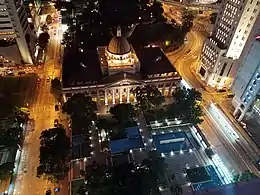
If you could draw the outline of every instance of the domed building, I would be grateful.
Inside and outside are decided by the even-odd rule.
[[[118,27],[117,30],[117,35],[111,39],[108,46],[106,48],[105,53],[107,64],[107,70],[109,75],[115,74],[119,72],[117,71],[123,72],[121,71],[132,73],[139,73],[140,71],[140,63],[132,47],[128,42],[126,38],[122,36],[120,27]]]
[[[97,103],[100,109],[105,107],[101,106],[103,105],[111,106],[115,104],[122,103],[136,102],[134,95],[131,90],[139,86],[149,85],[157,87],[165,96],[170,96],[175,88],[180,85],[181,78],[173,66],[163,52],[159,47],[152,47],[140,48],[136,50],[131,45],[124,36],[122,36],[120,27],[118,27],[116,36],[112,38],[107,46],[103,46],[97,47],[97,52],[85,52],[81,47],[77,53],[72,53],[70,58],[63,60],[63,91],[65,99],[69,97],[74,93],[84,93],[91,96]],[[78,62],[74,62],[76,58]]]

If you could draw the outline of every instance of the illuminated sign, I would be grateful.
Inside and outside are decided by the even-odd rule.
[[[173,139],[162,140],[161,139],[160,144],[166,144],[180,142],[184,142],[185,140],[185,138],[175,138]]]
[[[260,35],[259,35],[255,37],[257,39],[255,40],[260,40]]]

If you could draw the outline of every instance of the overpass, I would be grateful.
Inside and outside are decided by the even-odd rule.
[[[177,2],[173,0],[157,0],[158,2],[163,3],[170,5],[186,8],[199,9],[203,11],[216,11],[216,12],[218,11],[220,6],[219,5],[207,4],[188,4]]]

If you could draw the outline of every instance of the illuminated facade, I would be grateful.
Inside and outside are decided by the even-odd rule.
[[[23,5],[23,1],[19,0],[0,0],[0,40],[5,46],[1,45],[0,48],[1,55],[11,61],[14,61],[15,64],[20,64],[22,60],[26,64],[32,64],[33,62],[32,55],[35,49],[35,36],[30,27],[27,20],[27,14],[25,9]],[[14,42],[16,44],[9,45],[5,43]],[[19,56],[12,59],[12,56],[16,56],[14,55]],[[16,53],[17,50],[17,55]]]
[[[197,72],[201,77],[201,79],[206,81],[207,84],[214,87],[221,88],[229,87],[234,79],[230,76],[231,70],[237,59],[239,59],[246,42],[252,31],[257,25],[256,21],[259,16],[260,6],[260,0],[223,0],[221,8],[214,27],[211,36],[205,40],[201,56],[201,61],[198,67]]]
[[[233,99],[232,103],[235,108],[234,115],[240,122],[243,118],[247,112],[255,112],[260,116],[259,98],[260,88],[260,56],[259,58],[260,50],[260,35],[256,36],[254,41],[247,45],[248,48],[241,60],[241,64],[236,76],[234,80],[234,85],[233,83],[232,90],[235,95]]]
[[[107,47],[97,47],[97,57],[98,63],[90,62],[90,58],[94,58],[94,54],[91,54],[89,59],[84,60],[87,55],[82,49],[79,49],[81,56],[78,54],[72,54],[75,59],[75,55],[79,55],[78,59],[80,59],[78,68],[76,68],[74,64],[69,70],[70,63],[68,59],[64,59],[63,70],[63,92],[65,99],[76,93],[84,93],[91,96],[96,101],[98,105],[112,105],[120,103],[124,103],[135,102],[135,98],[132,92],[135,87],[147,85],[155,86],[166,96],[171,96],[171,94],[176,87],[180,85],[181,78],[160,48],[143,48],[136,51],[133,48],[128,42],[126,38],[121,35],[120,27],[117,31],[117,35],[112,39]],[[79,69],[78,72],[74,73],[75,69]],[[75,76],[73,79],[71,75]]]

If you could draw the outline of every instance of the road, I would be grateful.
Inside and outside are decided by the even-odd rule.
[[[187,35],[187,42],[185,45],[175,52],[168,54],[168,57],[172,63],[178,71],[182,77],[189,85],[198,90],[202,93],[203,103],[203,108],[205,115],[203,116],[204,122],[200,126],[204,133],[206,137],[213,146],[213,147],[216,152],[220,157],[226,166],[228,170],[230,170],[232,174],[242,172],[248,169],[257,174],[259,174],[255,167],[253,163],[257,160],[259,155],[259,151],[255,144],[251,141],[243,134],[243,135],[239,132],[237,126],[233,123],[236,121],[230,121],[228,117],[225,116],[225,119],[219,118],[221,114],[216,114],[214,110],[211,107],[211,102],[215,102],[220,103],[225,98],[226,98],[225,94],[221,95],[213,91],[209,92],[208,88],[199,81],[197,76],[195,76],[195,71],[199,61],[199,57],[202,49],[204,36],[203,37],[202,33],[195,30],[197,28],[193,28]],[[236,134],[238,138],[235,140],[233,134]]]
[[[30,110],[30,118],[35,119],[35,126],[34,131],[28,132],[25,138],[24,146],[22,151],[22,155],[17,178],[15,185],[14,195],[41,195],[45,194],[45,190],[49,188],[53,191],[54,187],[60,187],[62,191],[58,194],[67,195],[68,193],[68,183],[65,181],[58,184],[54,184],[50,183],[45,180],[37,178],[36,175],[36,170],[39,163],[39,149],[40,145],[39,138],[42,131],[53,127],[55,119],[60,119],[60,113],[55,111],[54,107],[57,101],[54,97],[50,92],[51,88],[51,84],[47,78],[51,79],[55,77],[60,77],[60,73],[61,65],[58,63],[60,54],[60,46],[62,34],[60,26],[60,23],[53,23],[52,25],[55,30],[50,30],[49,33],[51,38],[50,39],[49,46],[47,52],[47,58],[46,62],[41,69],[38,69],[37,72],[40,79],[40,82],[38,86],[36,100],[29,106]]]

